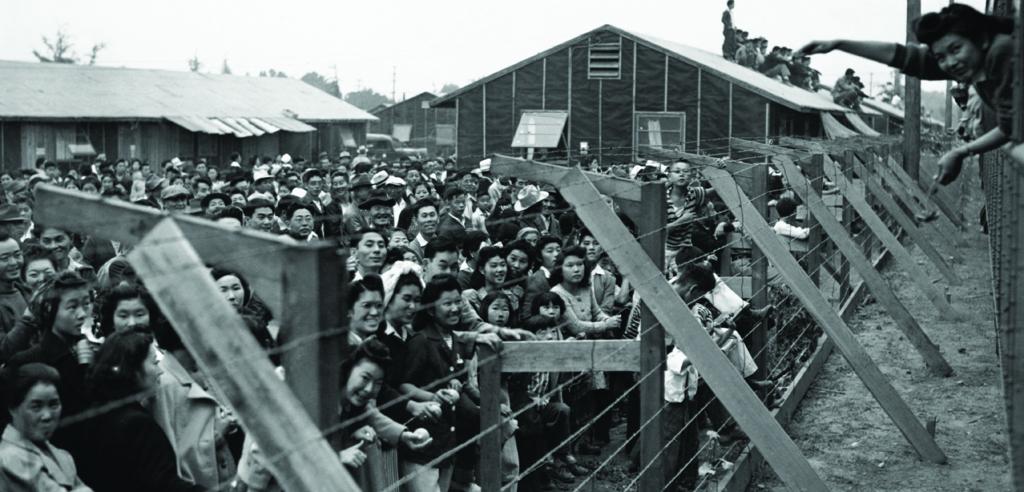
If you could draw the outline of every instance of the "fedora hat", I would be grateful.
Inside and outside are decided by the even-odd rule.
[[[542,191],[535,185],[529,185],[520,190],[517,196],[517,200],[513,207],[516,212],[521,212],[541,202],[550,196],[548,192]]]
[[[392,206],[395,204],[395,200],[388,197],[386,193],[381,190],[374,190],[371,194],[369,198],[358,204],[358,208],[362,210],[368,210],[374,206]]]

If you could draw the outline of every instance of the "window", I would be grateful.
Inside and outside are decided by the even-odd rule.
[[[621,41],[613,43],[594,43],[589,46],[588,69],[588,79],[620,79],[621,57]]]
[[[339,134],[343,145],[347,148],[355,148],[357,145],[352,128],[344,126],[339,129]]]
[[[636,151],[638,155],[649,149],[674,150],[685,151],[685,113],[679,112],[658,112],[656,113],[637,113],[635,119]]]
[[[392,137],[400,142],[404,143],[408,143],[411,137],[412,125],[408,124],[393,124],[392,129]]]
[[[562,138],[568,115],[568,111],[548,111],[526,110],[522,115],[511,145],[512,148],[557,148]]]
[[[436,124],[436,145],[441,146],[451,146],[455,144],[455,124]]]

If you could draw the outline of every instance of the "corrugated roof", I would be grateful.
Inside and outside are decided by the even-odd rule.
[[[778,103],[796,110],[806,112],[817,111],[848,112],[852,110],[821,98],[815,93],[782,83],[760,73],[724,59],[719,55],[686,45],[628,31],[608,24],[536,55],[526,60],[476,81],[448,94],[435,99],[430,105],[437,106],[452,101],[464,92],[483,84],[586,39],[598,31],[609,30],[652,48],[666,53],[680,60],[702,68]]]
[[[376,117],[297,79],[241,76],[171,71],[25,62],[0,61],[0,118],[76,118],[155,119],[180,116],[209,118],[218,117],[259,118],[263,119],[290,116],[306,121],[377,121]]]

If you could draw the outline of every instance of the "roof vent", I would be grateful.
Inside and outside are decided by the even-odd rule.
[[[589,47],[588,70],[588,79],[620,79],[621,64],[621,42],[613,43],[592,43]]]

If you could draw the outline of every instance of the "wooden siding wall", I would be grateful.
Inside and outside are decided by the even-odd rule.
[[[190,158],[206,158],[213,166],[227,166],[231,152],[240,152],[245,160],[255,156],[274,156],[287,151],[294,159],[300,156],[312,161],[322,149],[335,157],[345,148],[341,139],[341,128],[347,127],[351,129],[357,145],[365,143],[366,124],[328,123],[314,125],[319,131],[307,133],[280,132],[259,137],[242,139],[231,136],[194,133],[167,122],[34,122],[0,121],[0,169],[7,172],[33,168],[39,148],[47,159],[67,164],[75,162],[66,145],[74,143],[91,143],[97,154],[106,154],[108,160],[138,158],[155,166],[173,157]]]
[[[580,161],[580,142],[587,142],[590,150],[586,160],[597,158],[604,163],[629,162],[633,156],[634,112],[685,112],[686,151],[722,155],[729,154],[728,137],[763,139],[765,135],[820,137],[823,133],[819,114],[794,111],[701,68],[609,31],[597,31],[591,38],[533,61],[491,80],[471,87],[454,101],[458,112],[456,133],[459,167],[474,167],[482,157],[496,152],[519,153],[510,147],[520,116],[525,109],[569,110],[566,132],[571,161]],[[588,44],[592,42],[621,42],[620,78],[616,79],[590,80],[588,76]]]
[[[439,147],[436,140],[437,136],[437,124],[455,124],[455,110],[451,108],[423,108],[422,104],[431,101],[431,97],[422,95],[398,103],[374,113],[381,121],[369,123],[369,132],[392,135],[394,124],[407,124],[412,126],[408,145],[412,147],[427,148],[430,155],[449,153],[453,150],[451,145]]]

